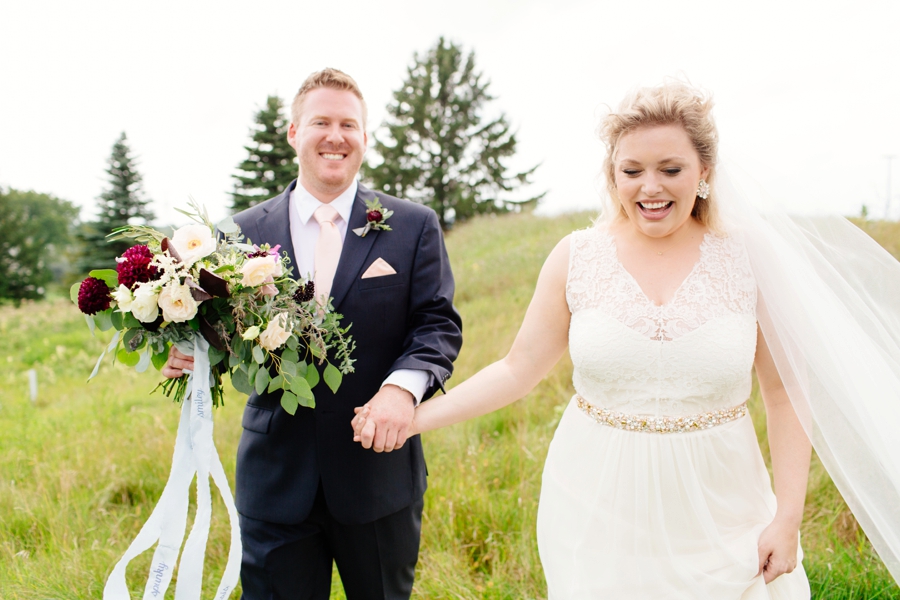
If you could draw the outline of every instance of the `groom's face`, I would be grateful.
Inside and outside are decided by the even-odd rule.
[[[318,88],[308,93],[304,99],[298,121],[289,125],[288,139],[298,154],[300,165],[299,179],[303,187],[323,202],[330,202],[351,185],[361,165],[367,144],[367,136],[364,128],[362,103],[352,92],[327,88]]]

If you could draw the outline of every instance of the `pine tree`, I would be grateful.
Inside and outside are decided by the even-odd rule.
[[[297,167],[295,161],[296,153],[287,141],[287,133],[290,121],[284,115],[283,101],[278,96],[269,96],[264,107],[255,116],[255,125],[251,130],[251,143],[245,147],[249,155],[237,168],[241,171],[233,176],[236,180],[232,206],[235,213],[281,193],[297,175]]]
[[[154,217],[149,205],[151,201],[145,197],[142,187],[142,177],[137,169],[137,160],[132,156],[125,132],[122,132],[118,140],[114,143],[106,171],[109,176],[108,186],[97,199],[98,212],[96,220],[84,223],[80,229],[78,236],[83,245],[79,266],[82,271],[103,268],[114,268],[114,259],[119,256],[132,244],[123,240],[110,242],[105,238],[114,229],[130,224],[149,224]]]
[[[405,82],[394,94],[393,100],[387,107],[388,116],[383,126],[384,136],[375,136],[375,151],[381,159],[381,164],[363,164],[364,175],[376,189],[428,205],[436,211],[444,228],[478,214],[504,212],[535,205],[544,194],[518,201],[501,197],[530,182],[529,178],[537,166],[521,173],[509,174],[503,161],[515,153],[517,140],[504,113],[487,121],[484,116],[485,105],[495,98],[488,93],[489,82],[476,70],[474,52],[465,55],[459,46],[442,38],[422,56],[415,54]]]

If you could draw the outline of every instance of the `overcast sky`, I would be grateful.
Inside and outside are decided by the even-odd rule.
[[[104,186],[106,161],[118,133],[126,131],[161,223],[183,223],[171,207],[183,205],[189,195],[206,205],[214,218],[226,215],[235,167],[243,158],[253,116],[270,93],[289,99],[309,72],[331,65],[356,77],[370,106],[369,135],[384,119],[384,107],[402,80],[415,52],[424,52],[442,35],[475,52],[477,67],[490,79],[495,108],[505,112],[518,132],[520,151],[513,166],[524,168],[541,161],[531,192],[548,191],[543,212],[597,207],[603,149],[594,132],[606,105],[615,106],[633,86],[659,84],[667,75],[684,77],[713,92],[724,155],[740,163],[793,211],[857,214],[865,202],[874,216],[884,216],[889,154],[900,154],[900,1],[692,1],[460,0],[440,2],[394,0],[325,2],[285,1],[145,2],[19,0],[0,3],[0,185],[55,194],[81,206],[84,219],[92,217],[94,200]],[[893,161],[894,217],[900,216],[900,159]]]

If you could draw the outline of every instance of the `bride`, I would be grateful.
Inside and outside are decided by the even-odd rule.
[[[509,353],[448,393],[418,406],[410,436],[494,411],[527,394],[570,348],[575,392],[551,443],[544,469],[538,517],[538,544],[551,599],[625,598],[788,599],[810,598],[809,586],[802,566],[799,534],[810,459],[810,440],[822,437],[818,419],[821,401],[805,387],[817,371],[813,359],[800,365],[785,359],[795,346],[774,322],[779,313],[760,284],[759,251],[744,242],[750,221],[726,223],[721,216],[716,184],[718,136],[711,115],[712,101],[683,83],[638,90],[604,120],[601,130],[608,152],[604,169],[614,208],[603,222],[565,237],[547,258],[522,326]],[[767,417],[774,481],[774,494],[747,409],[752,367],[756,371]],[[354,421],[355,439],[377,451],[390,451],[404,442],[389,443],[363,406]],[[838,454],[847,446],[822,445]],[[879,522],[876,498],[873,521]],[[883,495],[896,494],[896,484]]]

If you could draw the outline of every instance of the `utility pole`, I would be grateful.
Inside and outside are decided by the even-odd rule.
[[[887,161],[887,176],[886,197],[885,220],[890,220],[891,215],[890,208],[892,197],[892,181],[891,177],[892,173],[892,162],[896,157],[896,155],[885,155],[884,157]]]

